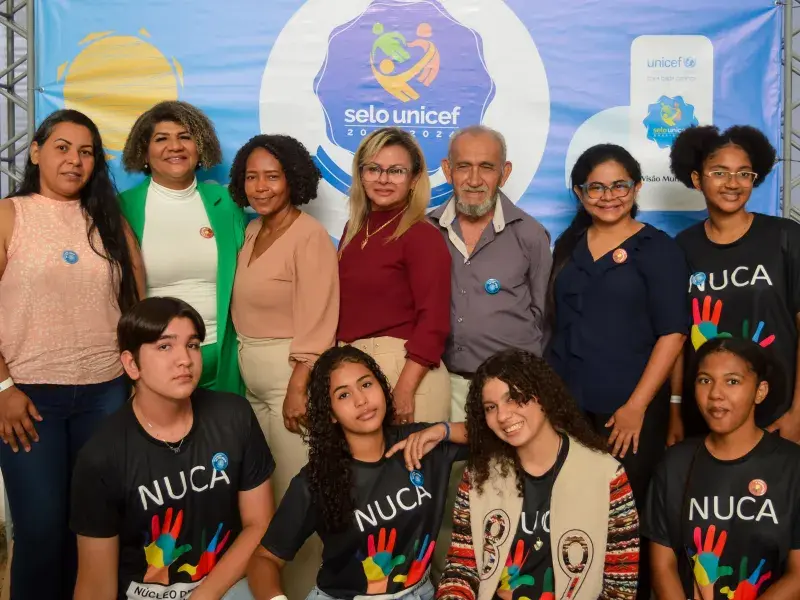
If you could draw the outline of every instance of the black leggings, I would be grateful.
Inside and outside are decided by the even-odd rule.
[[[665,387],[655,398],[646,410],[640,436],[637,453],[633,455],[632,446],[620,461],[624,466],[631,486],[635,502],[641,518],[641,510],[645,505],[650,480],[656,467],[664,455],[669,417],[669,391]],[[637,599],[647,600],[651,598],[651,582],[648,540],[640,537],[639,581]],[[611,418],[612,414],[585,412],[594,430],[607,438],[613,430],[605,427],[605,423]]]

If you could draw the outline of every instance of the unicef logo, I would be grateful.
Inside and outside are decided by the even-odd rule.
[[[690,57],[685,57],[683,62],[687,68],[694,68],[696,65],[696,59],[697,58],[693,57],[688,56]]]
[[[694,113],[694,106],[686,103],[681,96],[670,97],[661,96],[657,102],[648,106],[648,114],[643,123],[647,130],[647,139],[656,142],[659,148],[670,148],[676,137],[686,128],[700,124]]]
[[[78,254],[71,250],[65,250],[62,254],[62,258],[67,264],[73,265],[77,263],[79,259]]]
[[[213,467],[216,471],[222,471],[226,469],[229,463],[228,456],[224,453],[220,452],[215,454],[212,458],[211,463]]]
[[[419,470],[414,470],[410,473],[409,478],[411,482],[415,487],[421,487],[424,483],[424,476]]]
[[[315,80],[314,89],[324,110],[329,141],[338,146],[354,153],[362,139],[376,128],[396,126],[406,129],[416,136],[426,156],[430,173],[436,172],[447,151],[450,136],[463,124],[480,123],[494,93],[494,82],[485,67],[480,34],[456,21],[436,0],[409,4],[400,0],[376,0],[356,18],[334,29],[329,38],[327,57]],[[350,184],[350,174],[342,169],[322,150],[316,157],[324,178],[346,192]],[[432,189],[431,206],[438,206],[451,195],[451,187],[444,183]],[[344,95],[341,90],[352,90]]]
[[[509,155],[515,167],[503,190],[515,202],[528,187],[542,159],[549,129],[550,109],[549,89],[542,61],[529,32],[503,0],[307,0],[284,26],[270,51],[261,84],[260,103],[261,132],[280,132],[296,137],[309,149],[323,176],[317,199],[307,209],[325,225],[331,235],[338,238],[349,215],[344,197],[349,193],[353,155],[362,140],[378,127],[399,126],[416,137],[425,154],[432,185],[431,208],[440,205],[453,194],[440,167],[453,133],[463,127],[482,123],[504,133],[510,149],[520,148],[520,155]],[[535,118],[524,117],[534,108]]]

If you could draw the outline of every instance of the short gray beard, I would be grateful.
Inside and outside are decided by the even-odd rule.
[[[484,216],[492,210],[493,210],[498,200],[499,192],[497,192],[488,198],[483,202],[477,205],[465,203],[459,199],[457,194],[455,194],[456,208],[457,212],[469,218],[479,218]]]

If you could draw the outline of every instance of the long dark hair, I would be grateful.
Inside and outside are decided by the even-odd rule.
[[[89,222],[87,233],[89,242],[94,252],[108,261],[114,286],[117,290],[117,302],[122,313],[132,306],[139,300],[134,275],[134,271],[116,188],[110,174],[99,130],[90,118],[76,110],[65,109],[56,111],[45,118],[34,134],[32,141],[42,146],[59,123],[73,123],[87,128],[91,134],[94,159],[94,168],[86,184],[81,190],[80,205]],[[22,180],[11,196],[24,196],[40,192],[41,188],[39,166],[34,164],[29,156],[26,163]],[[99,235],[103,248],[96,247],[92,236],[96,230]]]
[[[570,190],[577,202],[577,211],[571,223],[555,241],[553,255],[553,264],[549,281],[546,302],[550,325],[555,326],[555,308],[554,287],[557,276],[569,260],[578,242],[592,224],[592,218],[583,206],[574,189],[586,183],[591,172],[601,164],[612,161],[620,163],[636,185],[642,182],[642,173],[640,164],[625,148],[614,144],[600,144],[589,148],[580,155],[571,172],[571,186]],[[631,211],[631,217],[635,218],[638,211],[638,205],[634,204]]]
[[[563,382],[542,358],[523,350],[512,349],[498,352],[480,365],[472,380],[467,397],[466,406],[469,452],[468,465],[475,485],[480,490],[489,477],[489,467],[492,460],[498,461],[503,476],[516,472],[518,490],[522,493],[523,487],[522,468],[516,449],[498,438],[487,423],[482,400],[483,387],[489,379],[498,379],[507,384],[511,398],[521,405],[534,400],[541,406],[547,419],[556,431],[567,434],[589,449],[603,453],[607,452],[607,441],[595,432],[579,410]]]
[[[386,412],[383,422],[384,435],[387,434],[395,414],[391,387],[379,366],[371,356],[352,346],[332,347],[319,357],[312,370],[308,388],[307,429],[304,438],[309,447],[308,475],[312,497],[321,510],[324,528],[330,531],[339,531],[351,524],[353,508],[353,484],[350,466],[352,455],[340,423],[334,423],[330,387],[331,374],[344,363],[362,364],[371,372],[382,389],[386,402]]]

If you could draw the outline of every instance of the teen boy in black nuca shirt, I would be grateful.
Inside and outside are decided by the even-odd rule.
[[[75,600],[97,600],[167,598],[218,599],[232,589],[247,588],[243,578],[247,562],[264,535],[275,508],[269,479],[274,469],[274,461],[251,407],[243,397],[196,388],[202,368],[200,346],[205,334],[202,318],[189,304],[172,298],[149,298],[139,303],[119,320],[118,337],[122,362],[135,387],[133,398],[110,418],[80,452],[73,476],[71,526],[78,536],[79,568]]]

